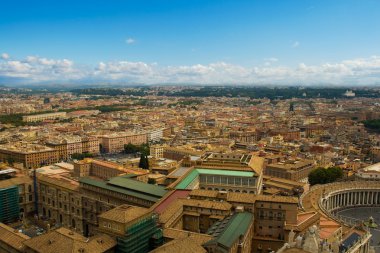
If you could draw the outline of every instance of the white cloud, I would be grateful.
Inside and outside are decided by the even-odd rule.
[[[75,68],[73,62],[67,59],[61,59],[57,60],[37,57],[38,56],[29,56],[22,60],[7,60],[0,63],[0,77],[5,77],[24,78],[28,82],[48,81],[53,80],[68,80],[84,78],[85,74],[84,70],[80,70]]]
[[[265,58],[264,60],[267,62],[278,62],[279,60],[278,59],[274,57],[269,57],[271,58]]]
[[[265,58],[264,61],[264,66],[270,66],[274,63],[278,62],[279,61],[278,59],[274,57],[269,57],[271,58]]]
[[[60,82],[74,80],[80,82],[85,80],[104,81],[114,81],[126,83],[138,83],[155,84],[163,83],[184,84],[188,83],[211,84],[305,84],[363,84],[380,84],[380,56],[374,56],[366,58],[351,59],[338,62],[328,62],[318,65],[308,65],[302,62],[296,67],[280,65],[278,59],[273,57],[264,59],[267,64],[253,67],[246,67],[221,61],[208,64],[201,64],[174,66],[162,66],[156,63],[135,62],[127,61],[99,62],[96,67],[84,66],[79,66],[69,59],[51,59],[35,56],[29,56],[24,59],[5,59],[0,62],[0,79],[5,77],[12,78],[20,78],[26,82],[35,83],[43,81]]]
[[[9,59],[10,55],[9,57],[9,54],[5,53],[2,53],[0,58],[5,60]]]
[[[131,38],[127,38],[125,42],[128,44],[134,44],[136,42],[135,39]]]
[[[300,42],[298,41],[296,41],[292,43],[292,48],[296,48],[300,46]]]

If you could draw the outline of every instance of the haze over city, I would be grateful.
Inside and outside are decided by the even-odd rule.
[[[66,84],[181,84],[313,85],[378,85],[380,81],[380,32],[379,1],[372,0],[360,1],[356,0],[256,1],[219,1],[213,0],[191,1],[158,1],[5,1],[1,4],[2,14],[0,18],[0,83],[7,85],[59,83]]]

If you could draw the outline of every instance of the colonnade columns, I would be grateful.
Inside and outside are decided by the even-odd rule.
[[[367,190],[369,191],[361,191],[353,192],[349,191],[344,193],[338,193],[329,197],[326,198],[323,203],[326,209],[330,211],[335,210],[342,207],[360,205],[368,206],[375,205],[380,205],[380,192],[378,191],[373,191]]]

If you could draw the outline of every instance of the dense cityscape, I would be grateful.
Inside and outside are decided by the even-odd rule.
[[[90,91],[36,92],[32,90],[3,88],[0,111],[1,115],[0,149],[1,227],[0,248],[8,252],[55,252],[69,244],[85,252],[285,252],[302,247],[307,252],[341,252],[342,248],[351,253],[351,248],[366,249],[379,242],[377,229],[361,221],[376,223],[369,217],[378,213],[370,208],[368,217],[356,217],[351,213],[340,214],[352,206],[372,207],[379,203],[380,137],[377,123],[380,116],[380,98],[357,97],[356,92],[376,94],[372,89],[345,90],[336,98],[305,98],[309,89],[299,88],[290,90],[302,91],[301,97],[285,99],[215,96],[186,96],[165,95],[165,91],[174,87],[152,87],[144,93],[140,88],[94,88]],[[230,92],[231,87],[218,87],[220,91]],[[193,89],[188,87],[176,87],[177,91]],[[127,94],[141,92],[140,96]]]
[[[134,0],[76,0],[52,1],[13,0],[0,3],[0,253],[380,253],[380,32],[380,0]]]

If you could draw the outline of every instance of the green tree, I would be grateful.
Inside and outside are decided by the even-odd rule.
[[[326,179],[327,183],[334,182],[339,179],[343,178],[343,172],[341,168],[337,167],[328,167],[330,168],[326,169]]]
[[[71,158],[74,159],[79,160],[83,160],[85,158],[89,157],[93,157],[93,154],[89,153],[75,153],[71,155]]]
[[[146,143],[141,145],[140,148],[140,152],[143,153],[148,156],[149,154],[150,156],[150,147],[148,142]]]
[[[140,145],[136,145],[129,143],[125,145],[124,146],[124,152],[127,154],[131,154],[139,152],[145,155],[149,155],[150,153],[150,148],[148,143]]]
[[[149,170],[149,163],[148,156],[145,154],[143,153],[142,152],[140,156],[139,167],[143,169]]]
[[[330,167],[326,169],[324,168],[318,168],[309,173],[308,178],[310,185],[321,184],[331,183],[343,177],[343,172],[341,168],[337,167]]]
[[[124,146],[124,151],[126,154],[130,154],[138,152],[139,150],[137,146],[130,143],[126,144]]]
[[[148,184],[156,184],[156,180],[152,178],[148,178]]]
[[[326,170],[323,168],[317,168],[309,173],[308,178],[308,182],[309,180],[310,185],[321,184],[325,184],[326,182]]]

